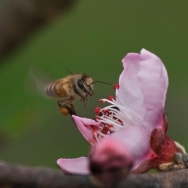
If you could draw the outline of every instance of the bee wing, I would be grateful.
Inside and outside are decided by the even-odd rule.
[[[37,66],[32,66],[29,71],[26,77],[25,82],[25,92],[31,94],[39,94],[43,97],[47,97],[44,91],[45,91],[45,87],[55,80],[56,79],[52,79],[52,76],[49,74],[43,72],[37,68],[35,67]]]

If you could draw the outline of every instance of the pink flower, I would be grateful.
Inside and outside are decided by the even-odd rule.
[[[78,128],[85,138],[85,139],[91,143],[92,147],[89,157],[82,157],[75,159],[59,159],[57,162],[62,170],[69,173],[74,173],[87,174],[91,172],[99,181],[103,182],[114,181],[113,178],[120,178],[131,170],[133,171],[139,167],[144,161],[154,158],[156,154],[152,150],[150,146],[150,136],[153,130],[157,128],[162,128],[163,124],[163,113],[168,83],[168,78],[166,70],[161,60],[157,56],[142,48],[140,54],[132,53],[127,54],[122,60],[124,69],[119,78],[119,84],[115,85],[116,93],[116,97],[115,101],[112,96],[109,100],[105,99],[99,100],[102,102],[109,102],[111,105],[102,109],[96,108],[97,115],[95,120],[73,116],[73,118]]]

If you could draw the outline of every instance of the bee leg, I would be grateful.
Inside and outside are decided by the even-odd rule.
[[[85,99],[86,98],[82,97],[80,99],[80,103],[81,101],[84,105],[85,108],[86,106]]]
[[[84,104],[84,107],[86,107],[86,97],[82,97],[82,100]]]

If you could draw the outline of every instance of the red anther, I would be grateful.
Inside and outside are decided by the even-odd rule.
[[[99,102],[103,103],[107,102],[103,99],[100,99]]]
[[[123,122],[119,119],[118,118],[118,122],[122,124],[123,126]]]
[[[117,90],[115,89],[119,89],[119,84],[118,83],[114,85],[114,89]]]
[[[114,115],[113,118],[115,121],[117,119]]]
[[[104,134],[107,134],[109,130],[107,127],[104,127],[102,131],[100,131]]]
[[[109,129],[115,127],[113,125],[109,124],[108,127]]]
[[[96,106],[94,110],[96,114],[99,114],[101,109],[102,108],[97,107]]]
[[[104,113],[104,114],[109,112],[109,109],[102,109],[102,113]]]
[[[92,127],[93,131],[97,131],[98,129],[98,127],[94,125],[91,125],[91,129]]]
[[[115,100],[114,99],[114,97],[110,95],[109,97],[108,95],[108,99],[111,101]]]

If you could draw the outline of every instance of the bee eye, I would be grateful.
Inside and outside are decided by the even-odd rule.
[[[85,87],[84,87],[82,79],[79,79],[77,82],[78,86],[80,89],[84,89],[85,91]]]
[[[82,79],[79,79],[77,82],[78,87],[81,89],[88,95],[89,93],[85,87]]]

